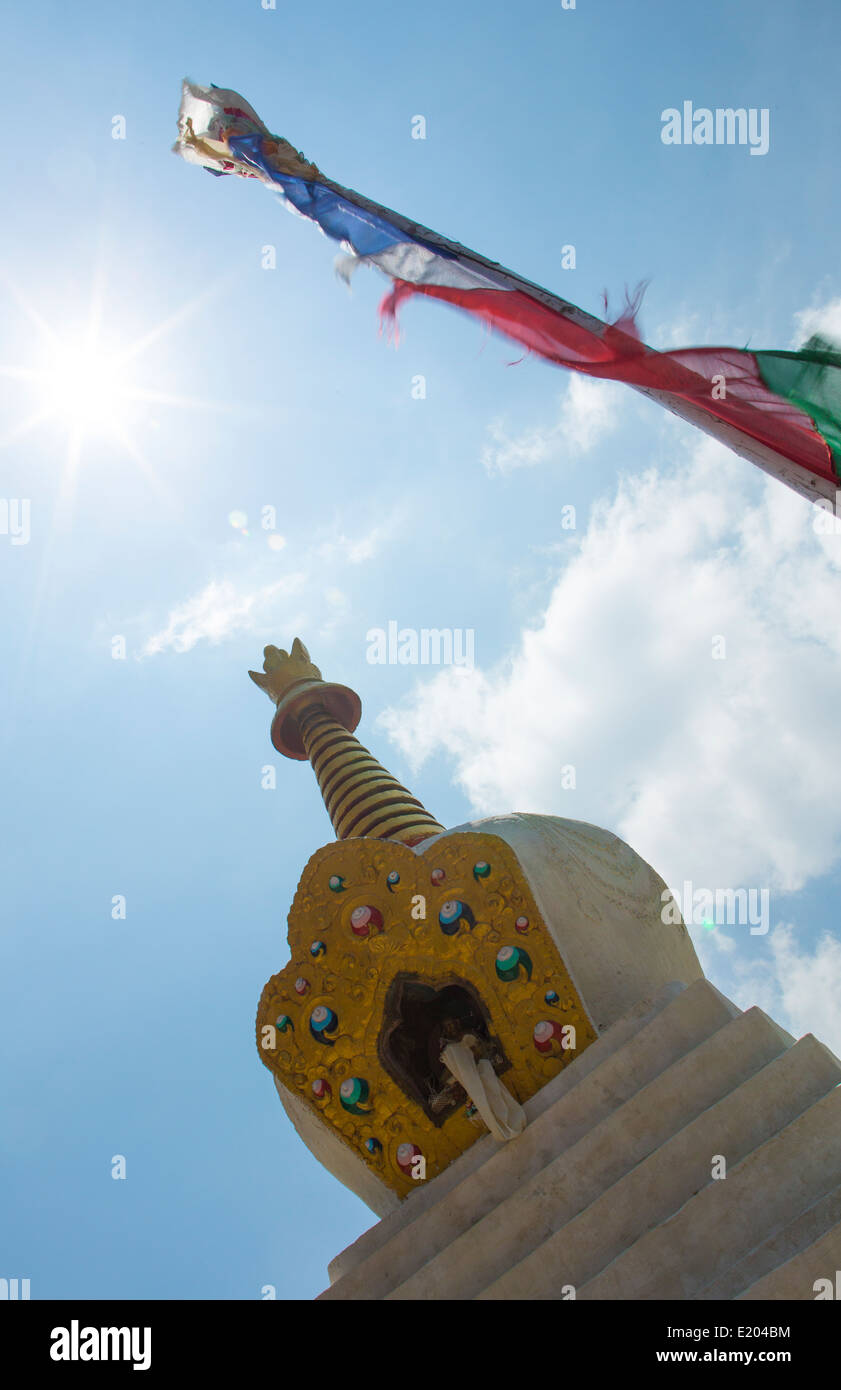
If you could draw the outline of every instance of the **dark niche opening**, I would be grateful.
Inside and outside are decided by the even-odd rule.
[[[497,1038],[491,1035],[489,1014],[475,990],[465,982],[456,978],[435,985],[416,976],[402,974],[395,977],[387,995],[377,1051],[383,1067],[406,1095],[419,1104],[429,1119],[438,1127],[461,1105],[468,1103],[469,1098],[440,1061],[440,1053],[447,1043],[460,1041],[467,1033],[479,1039],[480,1055],[487,1057],[498,1074],[510,1066]]]

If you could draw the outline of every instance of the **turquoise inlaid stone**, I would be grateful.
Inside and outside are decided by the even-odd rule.
[[[350,1077],[343,1081],[340,1088],[340,1103],[345,1110],[353,1114],[362,1114],[369,1113],[370,1108],[363,1108],[369,1096],[369,1084],[364,1078]]]
[[[443,933],[449,936],[455,935],[463,924],[471,929],[475,924],[475,917],[469,905],[461,900],[453,899],[444,903],[439,912],[439,924]]]
[[[496,972],[499,979],[509,982],[518,978],[522,971],[529,980],[532,972],[532,961],[523,948],[519,947],[505,946],[497,953],[496,962]]]
[[[338,1018],[335,1012],[327,1006],[319,1005],[312,1010],[309,1022],[310,1032],[317,1042],[332,1046],[334,1041],[327,1035],[335,1032],[338,1027]]]

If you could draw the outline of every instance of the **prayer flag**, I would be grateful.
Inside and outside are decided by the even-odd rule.
[[[702,347],[660,352],[642,343],[635,322],[639,295],[614,324],[605,322],[480,255],[328,179],[284,138],[272,134],[245,100],[234,91],[184,82],[175,152],[218,176],[231,174],[257,179],[277,192],[291,209],[312,221],[347,252],[343,274],[363,263],[378,268],[392,283],[380,307],[383,319],[394,322],[399,305],[415,295],[438,299],[467,312],[549,362],[596,377],[625,382],[692,423],[820,505],[834,507],[841,484],[841,350],[814,336],[798,351],[751,351],[729,347]]]

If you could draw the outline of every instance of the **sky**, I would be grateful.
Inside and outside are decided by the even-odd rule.
[[[635,393],[533,361],[441,304],[405,305],[397,346],[378,333],[377,305],[387,282],[363,268],[349,291],[333,272],[335,247],[255,183],[211,177],[171,156],[182,77],[232,88],[332,178],[512,268],[597,315],[646,279],[640,326],[652,346],[796,347],[815,329],[841,339],[837,148],[841,14],[834,0],[812,0],[808,21],[786,0],[710,0],[703,7],[621,0],[466,5],[264,8],[260,3],[44,4],[4,19],[5,215],[0,226],[0,495],[25,525],[0,533],[2,604],[2,1177],[0,1277],[30,1279],[31,1298],[310,1299],[327,1285],[327,1263],[376,1218],[318,1165],[288,1123],[254,1044],[254,1015],[263,984],[287,962],[286,915],[307,858],[333,836],[310,768],[283,760],[268,741],[272,707],[247,677],[268,642],[286,648],[299,635],[326,676],[360,692],[363,742],[448,826],[514,809],[595,822],[624,837],[671,885],[767,893],[766,931],[714,920],[689,923],[706,974],[740,1006],[760,1005],[797,1037],[808,1031],[841,1052],[841,799],[838,795],[841,536],[816,532],[812,505]],[[661,112],[683,104],[768,109],[770,148],[663,145]],[[472,633],[473,669],[370,663],[370,633],[389,624]]]

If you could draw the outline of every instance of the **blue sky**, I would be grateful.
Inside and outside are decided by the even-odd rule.
[[[286,962],[285,918],[302,868],[332,833],[309,769],[281,761],[269,744],[270,705],[246,677],[265,645],[301,636],[327,677],[355,686],[364,701],[361,737],[446,825],[516,808],[596,821],[619,832],[673,884],[769,887],[771,931],[693,927],[707,973],[724,991],[840,1048],[839,866],[837,593],[841,538],[816,536],[810,506],[629,391],[571,378],[520,353],[439,304],[406,305],[397,351],[378,335],[376,308],[386,283],[361,270],[350,295],[331,271],[335,248],[256,185],[210,177],[171,156],[182,76],[233,88],[331,177],[484,253],[592,311],[649,278],[640,324],[652,345],[791,346],[815,326],[841,333],[837,151],[841,17],[833,0],[814,0],[807,23],[783,0],[712,1],[701,7],[605,0],[523,5],[265,9],[190,3],[20,7],[5,20],[7,141],[0,280],[0,495],[31,502],[28,544],[1,535],[5,709],[3,724],[3,1223],[1,1276],[31,1278],[32,1297],[258,1298],[269,1283],[281,1298],[311,1298],[327,1283],[326,1262],[375,1219],[313,1160],[288,1125],[254,1047],[253,1020],[262,984]],[[698,105],[769,108],[770,151],[662,145],[660,111],[688,99]],[[132,399],[70,446],[74,408],[62,398],[93,303],[101,305],[101,345]],[[469,673],[367,663],[366,632],[388,624],[474,630],[477,666]],[[259,523],[263,506],[276,508],[276,549]],[[111,1179],[111,1155],[126,1155],[127,1180]],[[261,768],[277,764],[277,790],[261,789]],[[713,636],[727,636],[727,660],[710,659]],[[427,140],[410,138],[414,115],[426,116]],[[565,765],[577,767],[576,790],[560,789]],[[126,896],[126,920],[111,920],[115,894]],[[261,269],[263,246],[276,247],[277,269]],[[561,247],[572,243],[577,268],[561,269]]]

